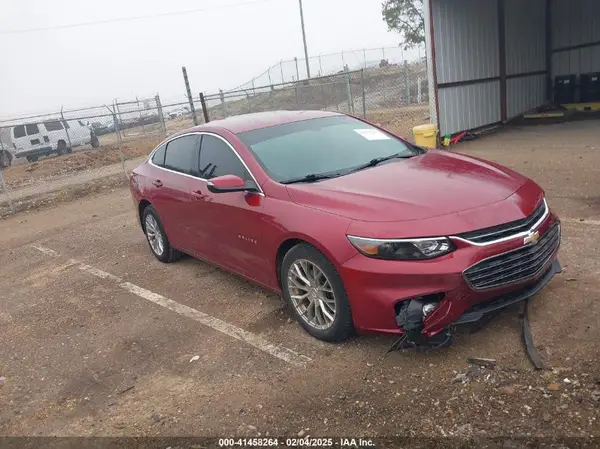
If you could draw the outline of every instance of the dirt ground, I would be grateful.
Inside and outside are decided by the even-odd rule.
[[[86,149],[62,156],[43,158],[37,162],[30,164],[19,164],[4,170],[3,174],[6,185],[10,190],[37,184],[41,184],[58,177],[69,177],[76,173],[87,170],[91,170],[118,163],[122,160],[128,160],[147,155],[165,137],[148,137],[125,142],[121,145],[113,144],[107,144],[101,139],[101,146],[96,149]]]
[[[598,122],[580,122],[561,125],[510,129],[452,149],[497,161],[530,176],[546,189],[549,204],[562,218],[563,237],[560,259],[564,269],[532,303],[531,321],[534,337],[548,370],[534,371],[520,343],[519,306],[508,309],[477,334],[458,329],[453,347],[432,353],[385,353],[394,340],[383,336],[361,336],[341,345],[326,344],[310,338],[292,321],[279,298],[261,288],[200,261],[189,259],[165,266],[152,257],[138,224],[129,191],[122,186],[0,219],[0,275],[2,279],[0,313],[0,435],[115,436],[390,436],[444,438],[441,447],[460,438],[600,438],[600,256],[600,150],[597,143]],[[470,356],[496,359],[496,369],[471,367],[465,362]],[[571,440],[570,448],[585,440]]]

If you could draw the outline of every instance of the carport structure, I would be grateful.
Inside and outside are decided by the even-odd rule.
[[[437,123],[442,136],[507,121],[537,107],[553,102],[553,84],[556,76],[586,74],[600,71],[600,0],[425,0],[425,20],[429,83],[434,94],[430,96],[431,121]]]

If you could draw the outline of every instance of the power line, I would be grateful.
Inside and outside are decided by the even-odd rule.
[[[0,35],[13,34],[54,30],[89,26],[132,21],[180,15],[224,9],[239,7],[261,3],[269,2],[274,0],[256,0],[247,2],[224,5],[214,7],[190,9],[190,10],[170,12],[151,15],[128,17],[102,20],[96,21],[46,27],[0,31]]]

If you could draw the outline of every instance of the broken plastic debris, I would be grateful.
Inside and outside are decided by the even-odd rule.
[[[193,356],[190,360],[190,363],[195,361],[199,360],[200,357],[197,355]]]

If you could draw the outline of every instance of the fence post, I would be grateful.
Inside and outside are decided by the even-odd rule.
[[[295,92],[295,96],[297,109],[299,109],[299,95],[298,86],[298,82],[297,80],[294,84]]]
[[[279,64],[280,64],[281,78],[281,82],[282,84],[285,83],[284,77],[283,66],[283,60],[281,60]]]
[[[225,117],[227,116],[227,112],[225,100],[224,93],[222,89],[219,89],[219,94],[223,111],[223,116]]]
[[[3,170],[0,169],[0,188],[4,193],[6,196],[9,207],[11,211],[11,214],[15,215],[15,211],[13,203],[9,194],[8,189],[4,180],[3,175]]]
[[[117,142],[119,145],[122,143],[123,137],[121,134],[120,125],[119,121],[120,121],[121,116],[119,108],[119,105],[116,98],[114,99],[113,100],[113,105],[114,111],[112,111],[113,115],[113,119],[115,124],[115,131],[117,135]]]
[[[72,145],[70,137],[69,127],[68,122],[65,121],[63,112],[63,108],[61,105],[61,119],[63,123],[67,137],[69,147],[67,148],[72,149]]]
[[[252,79],[252,86],[253,96],[256,96],[255,81],[256,80]]]
[[[346,76],[346,84],[348,100],[348,113],[350,113],[354,114],[354,106],[352,96],[350,81],[350,75],[347,71]]]
[[[206,103],[204,94],[201,92],[199,95],[204,117],[205,123],[207,123],[211,120],[209,118],[208,109]]]
[[[296,70],[296,80],[299,81],[300,81],[299,72],[298,62],[298,58],[296,57],[294,57],[295,64]]]
[[[417,77],[417,102],[419,105],[422,101],[422,93],[421,76]]]
[[[158,112],[159,120],[161,124],[162,132],[166,134],[166,125],[163,111],[162,106],[158,92],[155,97],[156,104]]]
[[[367,50],[363,49],[363,53],[364,67],[366,70],[367,66],[366,51]]]
[[[321,56],[320,54],[318,58],[319,60],[320,76],[323,76],[324,75],[322,67],[322,63]]]
[[[410,94],[409,73],[409,68],[408,63],[405,59],[404,64],[405,85],[406,93],[406,104],[409,105],[410,103]]]
[[[252,112],[251,99],[250,95],[247,91],[246,93],[248,102],[248,106],[249,112],[250,113]]]
[[[365,70],[363,68],[361,71],[361,76],[362,96],[362,100],[363,118],[366,119],[367,117],[366,96],[365,74]]]
[[[192,96],[189,82],[186,68],[184,65],[182,68],[183,76],[189,103],[190,104],[190,108],[194,125],[197,126],[198,122],[196,113]]]

